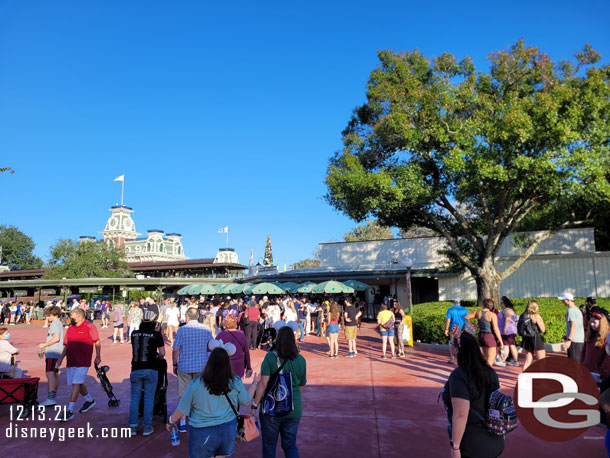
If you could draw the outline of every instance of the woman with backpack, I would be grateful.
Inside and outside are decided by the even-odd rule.
[[[285,416],[272,416],[270,411],[265,412],[265,404],[261,405],[260,419],[262,442],[262,458],[275,458],[278,436],[281,436],[281,444],[285,457],[292,458],[299,456],[296,443],[299,424],[302,414],[301,389],[306,383],[306,360],[300,355],[293,330],[288,326],[279,328],[275,346],[275,350],[266,354],[261,366],[261,379],[256,392],[252,406],[252,412],[254,413],[267,394],[267,388],[273,388],[281,369],[282,373],[290,375],[292,391],[293,409]]]
[[[339,345],[338,346],[339,324],[340,314],[337,303],[333,302],[330,306],[330,310],[328,316],[327,340],[329,345],[329,358],[337,358]]]
[[[498,376],[483,357],[477,339],[467,332],[463,332],[459,338],[458,343],[457,368],[453,370],[443,390],[442,395],[448,414],[451,457],[460,458],[496,458],[504,451],[504,436],[489,433],[485,422],[491,393],[500,388]]]
[[[394,330],[395,316],[393,312],[387,308],[385,304],[380,305],[380,311],[377,317],[377,321],[380,326],[380,330],[382,338],[382,358],[386,360],[386,352],[388,340],[389,340],[391,349],[391,358],[394,359],[395,357]]]
[[[497,316],[498,320],[498,326],[504,346],[504,350],[496,359],[496,365],[500,366],[504,365],[515,366],[519,366],[518,359],[518,353],[515,339],[517,332],[518,317],[514,309],[512,302],[505,295],[501,299],[501,305],[502,309]],[[508,356],[512,356],[512,360],[507,362]]]
[[[479,335],[478,340],[487,361],[490,367],[494,364],[497,353],[497,347],[500,346],[500,351],[502,352],[504,345],[498,325],[497,315],[493,313],[492,309],[494,305],[492,299],[484,299],[482,309],[466,316],[466,320],[473,318],[478,319],[479,331]]]
[[[521,316],[518,323],[518,328],[519,334],[522,338],[521,346],[526,352],[525,362],[523,366],[523,372],[532,364],[534,352],[538,361],[545,357],[544,343],[540,334],[546,332],[544,321],[539,313],[539,306],[538,302],[534,300],[529,300],[525,311]]]

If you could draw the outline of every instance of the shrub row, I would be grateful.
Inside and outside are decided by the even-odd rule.
[[[429,343],[439,343],[446,344],[449,340],[444,334],[446,312],[453,302],[430,302],[413,305],[413,324],[414,340]],[[539,302],[540,307],[539,312],[544,320],[546,327],[546,332],[543,336],[546,343],[559,343],[566,332],[565,314],[567,309],[562,302],[554,298],[533,298]],[[512,299],[517,314],[523,313],[530,298]],[[597,300],[598,305],[610,310],[610,298],[601,298]],[[471,312],[477,310],[475,301],[465,301],[461,303]],[[574,298],[577,306],[585,303],[585,298]],[[520,338],[517,338],[517,343],[520,343]],[[472,324],[477,324],[475,319]]]

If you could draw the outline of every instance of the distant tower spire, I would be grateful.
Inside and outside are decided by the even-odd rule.
[[[270,235],[268,234],[267,238],[263,264],[266,266],[270,266],[274,264],[273,258],[272,249],[270,238]]]

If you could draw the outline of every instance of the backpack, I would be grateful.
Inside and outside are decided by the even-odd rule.
[[[471,410],[486,426],[488,431],[493,434],[501,436],[513,431],[518,426],[518,421],[512,398],[502,393],[497,389],[490,394],[487,413],[485,418],[475,410]]]
[[[524,313],[519,317],[517,326],[517,330],[518,334],[522,337],[535,337],[536,334],[531,318]]]
[[[263,414],[278,417],[287,415],[294,410],[292,384],[292,374],[289,372],[284,374],[283,369],[288,360],[284,360],[281,364],[278,355],[274,352],[275,356],[277,360],[278,368],[270,377],[267,389],[263,399]]]
[[[119,319],[119,312],[116,310],[110,314],[110,320],[114,322],[118,321]]]

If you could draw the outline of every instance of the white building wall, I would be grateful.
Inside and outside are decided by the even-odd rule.
[[[499,294],[511,297],[555,297],[567,290],[579,297],[595,296],[600,297],[610,297],[610,253],[604,252],[578,256],[531,257],[512,275],[502,282]],[[439,300],[452,300],[453,298],[476,299],[476,285],[470,274],[464,274],[459,276],[439,277]],[[515,259],[509,259],[499,260],[496,264],[501,271],[508,267]]]

